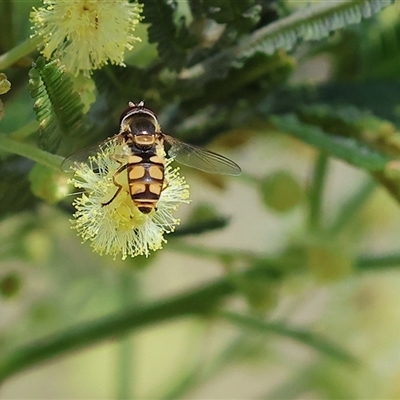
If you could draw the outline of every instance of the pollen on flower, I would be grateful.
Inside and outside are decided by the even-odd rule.
[[[133,48],[133,44],[141,39],[133,34],[141,18],[142,6],[135,2],[131,3],[125,0],[44,0],[44,6],[33,10],[30,17],[33,24],[34,35],[42,37],[43,41],[40,49],[46,59],[59,58],[70,73],[77,75],[81,72],[88,77],[93,69],[97,69],[109,62],[113,64],[124,65],[124,52]]]
[[[90,159],[88,164],[75,164],[72,168],[75,176],[69,181],[76,187],[84,190],[84,194],[74,200],[73,204],[76,210],[72,226],[84,241],[90,241],[92,249],[101,255],[106,254],[111,255],[115,260],[118,255],[124,260],[129,256],[145,255],[146,257],[153,251],[160,249],[166,241],[163,234],[173,232],[180,221],[172,215],[180,204],[189,202],[189,187],[184,178],[179,173],[179,168],[172,168],[170,164],[171,160],[166,160],[165,178],[168,183],[165,189],[161,193],[157,206],[157,210],[153,210],[148,214],[141,213],[130,197],[126,170],[115,174],[121,164],[117,161],[115,155],[121,150],[111,142]],[[113,176],[123,188],[109,205],[103,206],[115,195],[117,188],[113,181]]]

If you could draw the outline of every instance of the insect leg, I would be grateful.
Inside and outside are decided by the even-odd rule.
[[[122,185],[117,182],[116,180],[116,176],[120,174],[123,171],[128,168],[129,164],[124,164],[114,173],[112,179],[114,184],[117,188],[116,192],[115,193],[110,200],[102,204],[103,207],[108,205],[115,199],[122,189]]]

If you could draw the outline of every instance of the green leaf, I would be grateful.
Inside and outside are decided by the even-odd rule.
[[[74,91],[73,84],[70,78],[66,73],[64,68],[58,60],[46,64],[43,57],[39,57],[29,72],[30,78],[28,88],[32,97],[35,101],[34,108],[36,114],[36,118],[40,125],[40,140],[39,144],[42,149],[53,153],[57,151],[63,137],[73,138],[80,141],[84,135],[86,122],[85,117],[82,111],[84,106],[81,101],[78,93]]]
[[[249,56],[255,52],[261,52],[271,54],[278,49],[291,50],[299,39],[308,40],[319,40],[328,36],[331,32],[351,24],[360,23],[362,19],[369,18],[386,6],[394,2],[394,0],[350,0],[341,2],[323,2],[307,7],[300,9],[291,15],[270,24],[260,29],[250,36],[242,40],[239,44],[237,51],[244,56]]]
[[[154,0],[146,0],[144,3],[144,22],[150,24],[148,31],[149,43],[157,43],[157,48],[159,55],[167,67],[173,70],[180,70],[186,62],[186,50],[192,43],[190,32],[186,29],[185,20],[183,17],[175,24],[174,19],[176,13],[177,5],[176,1]]]
[[[340,136],[346,136],[356,138],[362,142],[367,144],[373,148],[380,150],[387,154],[395,156],[400,156],[400,133],[393,124],[386,120],[379,118],[368,112],[362,111],[352,106],[337,106],[333,107],[325,105],[315,105],[311,106],[301,107],[299,111],[299,116],[303,122],[322,128],[325,132]]]
[[[348,82],[351,80],[359,81],[382,79],[388,80],[390,79],[397,80],[398,74],[398,67],[400,60],[400,44],[397,38],[400,31],[400,21],[398,9],[399,3],[397,1],[396,9],[390,10],[391,12],[384,13],[381,18],[376,18],[367,22],[361,29],[353,29],[337,37],[326,46],[316,49],[317,53],[322,52],[329,52],[335,60],[334,71],[334,76],[340,80]]]
[[[388,163],[392,158],[379,151],[372,148],[354,138],[334,135],[325,133],[321,128],[306,124],[302,122],[293,114],[289,114],[281,117],[273,116],[271,119],[275,126],[283,132],[293,135],[301,140],[326,152],[355,166],[371,171],[383,171]]]
[[[200,79],[203,83],[223,76],[222,72],[226,71],[232,66],[240,68],[245,60],[258,52],[270,55],[280,49],[287,51],[291,50],[299,40],[319,40],[328,36],[331,32],[342,28],[348,25],[361,22],[362,18],[369,18],[386,6],[394,2],[394,0],[349,0],[337,2],[322,2],[305,7],[286,17],[273,22],[255,31],[251,34],[241,39],[238,44],[216,54],[186,70],[183,75],[185,79]],[[221,71],[219,75],[214,74],[216,69]]]

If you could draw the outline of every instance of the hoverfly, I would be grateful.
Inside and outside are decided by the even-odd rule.
[[[162,192],[168,185],[164,177],[165,161],[160,155],[159,149],[164,149],[164,142],[170,146],[167,152],[169,157],[185,165],[210,173],[237,175],[241,174],[241,168],[234,162],[218,154],[199,147],[182,142],[162,132],[155,113],[144,106],[144,100],[137,104],[129,102],[129,108],[122,113],[120,120],[120,129],[118,133],[101,144],[100,148],[113,140],[124,148],[123,154],[114,155],[120,166],[112,177],[116,188],[115,194],[102,206],[108,206],[119,194],[123,187],[116,179],[119,174],[127,173],[130,197],[142,214],[149,214],[156,206]],[[66,159],[65,165],[75,161],[79,158],[72,155]]]

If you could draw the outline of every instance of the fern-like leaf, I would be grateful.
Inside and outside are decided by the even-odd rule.
[[[83,133],[85,125],[85,117],[82,111],[83,106],[78,93],[74,91],[73,84],[60,62],[56,60],[46,64],[43,57],[39,57],[29,72],[30,78],[28,88],[32,97],[35,101],[34,108],[36,114],[36,118],[40,125],[40,135],[39,146],[43,149],[50,152],[56,152],[63,137],[75,138],[79,138]]]
[[[322,2],[300,10],[287,17],[271,23],[255,31],[250,35],[245,37],[235,46],[217,54],[183,72],[182,79],[196,79],[202,84],[207,81],[214,79],[221,78],[231,66],[240,68],[245,60],[258,52],[268,54],[272,54],[279,49],[290,51],[299,40],[319,40],[329,35],[329,33],[351,24],[358,23],[363,19],[370,17],[395,1],[393,0],[348,0],[346,1]]]
[[[238,47],[238,53],[247,57],[258,51],[271,54],[278,49],[291,50],[299,39],[308,40],[319,40],[327,36],[333,31],[340,29],[348,25],[353,24],[360,23],[362,19],[368,18],[375,14],[388,5],[394,2],[394,0],[351,0],[344,2],[324,2],[305,9],[301,9],[288,17],[268,25],[260,29],[252,35],[241,42]]]
[[[184,17],[175,25],[174,18],[177,6],[176,1],[156,0],[146,0],[144,3],[144,22],[150,24],[148,31],[149,43],[157,43],[157,49],[160,56],[166,66],[173,70],[180,70],[183,66],[186,60],[186,49],[190,47],[193,43],[192,38],[186,27]]]
[[[356,138],[351,137],[347,137],[331,134],[326,132],[318,126],[311,125],[304,123],[294,114],[288,114],[281,116],[275,116],[271,117],[272,122],[278,129],[295,137],[333,156],[343,160],[357,167],[373,172],[384,171],[388,164],[394,158],[372,147],[368,144]]]

